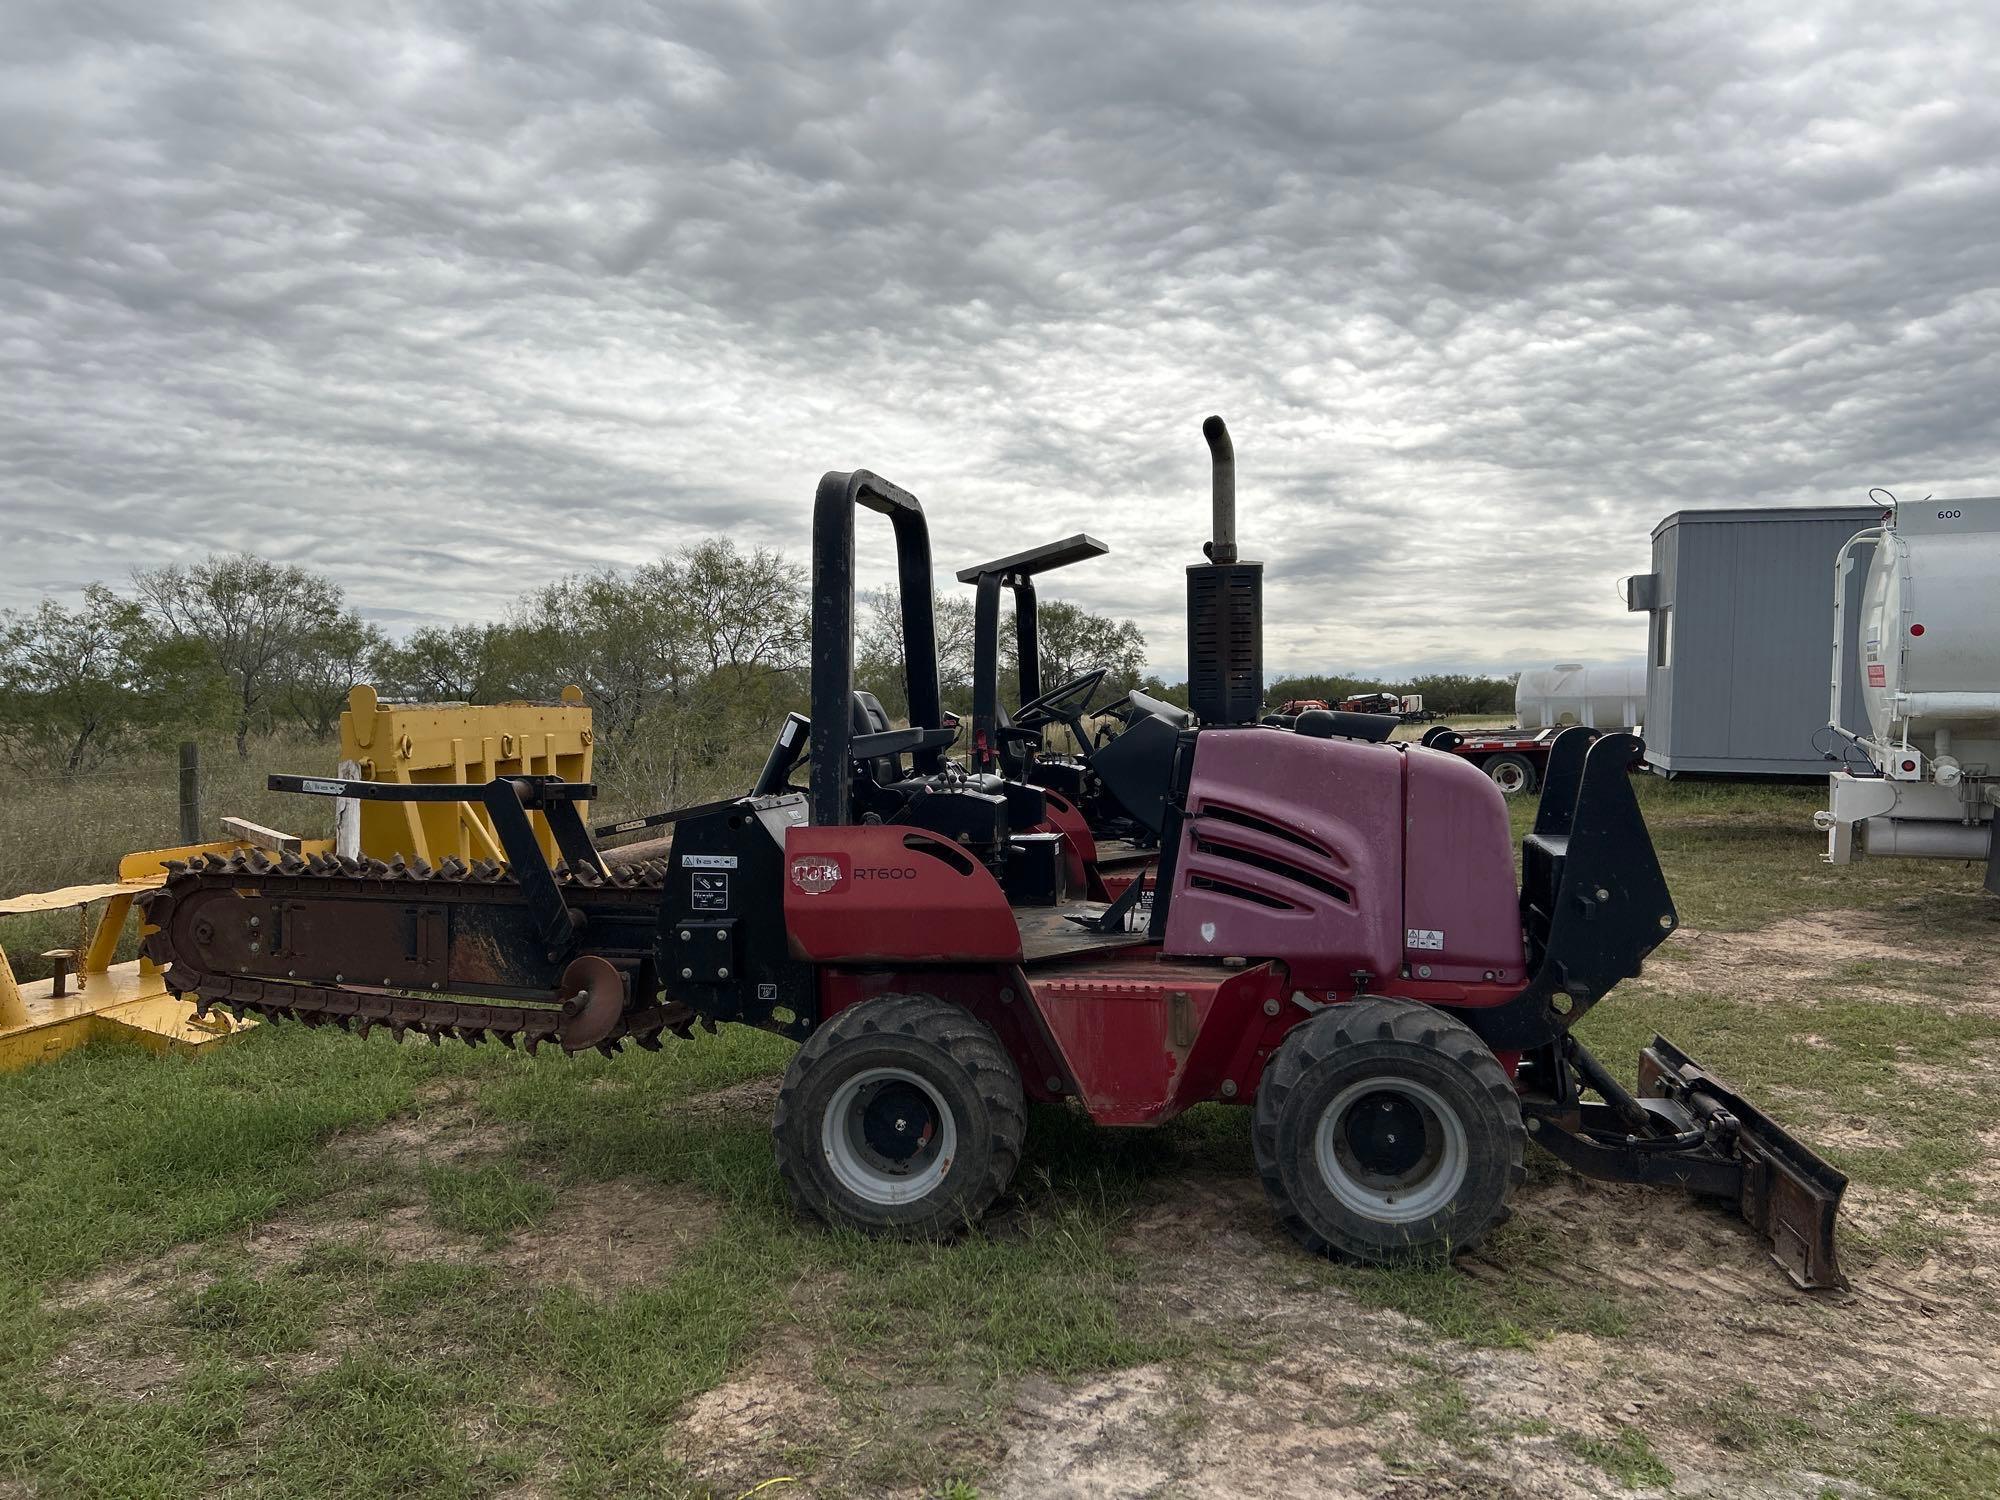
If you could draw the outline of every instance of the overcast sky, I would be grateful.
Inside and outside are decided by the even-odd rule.
[[[637,559],[719,530],[805,558],[810,494],[823,469],[867,466],[919,493],[932,515],[941,590],[957,566],[1083,529],[1114,549],[1047,589],[1139,620],[1169,676],[1185,662],[1182,571],[1207,531],[1206,413],[1224,413],[1236,437],[1244,555],[1266,560],[1269,668],[1515,667],[1643,650],[1614,582],[1647,567],[1652,524],[1681,506],[1861,501],[1869,487],[1959,495],[2000,489],[2000,9],[1988,3],[1701,5],[1675,0],[1280,6],[1225,4],[177,4],[172,0],[5,0],[0,13],[0,608],[155,563],[238,547],[328,570],[384,625],[489,617],[560,571]],[[865,528],[864,579],[889,575],[885,527]]]

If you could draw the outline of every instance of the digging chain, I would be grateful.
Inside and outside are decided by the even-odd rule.
[[[333,894],[406,901],[420,892],[424,901],[444,904],[503,901],[519,889],[504,864],[489,860],[468,865],[453,856],[434,869],[426,861],[286,854],[277,859],[255,849],[225,857],[211,852],[187,862],[169,861],[166,883],[140,900],[148,930],[140,951],[161,969],[167,989],[195,1002],[197,1019],[219,1005],[240,1020],[250,1014],[271,1022],[294,1020],[312,1028],[330,1024],[365,1037],[376,1027],[386,1027],[398,1041],[410,1033],[477,1044],[491,1037],[534,1054],[544,1042],[572,1052],[586,1049],[565,1038],[565,1027],[581,1010],[583,997],[551,992],[543,1004],[462,1000],[347,982],[336,974],[334,983],[207,972],[190,958],[198,946],[183,929],[202,920],[190,910],[206,892],[305,899]],[[584,909],[652,915],[669,870],[664,860],[638,860],[619,865],[605,875],[588,866],[555,865],[557,885],[575,889]],[[689,1038],[693,1024],[715,1027],[682,1003],[629,1003],[611,1027],[585,1044],[609,1056],[627,1042],[658,1051],[663,1031]]]

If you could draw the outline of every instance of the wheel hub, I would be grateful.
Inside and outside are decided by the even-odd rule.
[[[950,1170],[957,1151],[957,1124],[936,1085],[910,1069],[892,1066],[868,1069],[844,1081],[833,1093],[822,1116],[821,1145],[828,1164],[840,1184],[866,1201],[880,1206],[914,1202],[940,1186]]]
[[[1348,1209],[1382,1223],[1407,1224],[1427,1219],[1450,1204],[1467,1178],[1470,1156],[1464,1123],[1436,1089],[1409,1077],[1380,1077],[1353,1082],[1335,1094],[1320,1117],[1314,1136],[1314,1156],[1325,1185]]]
[[[1427,1135],[1422,1109],[1406,1096],[1377,1091],[1366,1096],[1349,1109],[1345,1125],[1346,1144],[1357,1165],[1369,1176],[1396,1180],[1408,1176],[1426,1157]]]
[[[899,1164],[906,1163],[920,1151],[935,1132],[936,1121],[929,1099],[922,1091],[901,1079],[884,1084],[856,1106],[861,1111],[863,1139],[870,1148],[887,1161]]]

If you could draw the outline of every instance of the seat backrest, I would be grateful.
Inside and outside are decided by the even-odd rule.
[[[1179,729],[1165,717],[1150,714],[1135,720],[1119,735],[1093,752],[1089,763],[1109,793],[1129,816],[1157,835],[1162,833]]]
[[[1193,715],[1188,711],[1134,689],[1128,695],[1128,702],[1130,706],[1152,716],[1165,719],[1172,728],[1181,729],[1193,727]]]
[[[1297,733],[1316,738],[1343,737],[1375,743],[1385,742],[1401,723],[1396,716],[1337,710],[1310,710],[1297,716],[1294,728]]]
[[[854,734],[863,734],[885,732],[891,728],[891,722],[876,696],[864,690],[855,690],[851,696],[850,728]]]

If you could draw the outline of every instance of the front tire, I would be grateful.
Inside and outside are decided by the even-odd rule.
[[[1507,1201],[1524,1176],[1525,1132],[1514,1086],[1490,1049],[1463,1022],[1417,1002],[1385,998],[1359,1000],[1325,1010],[1291,1032],[1268,1066],[1256,1100],[1253,1140],[1258,1169],[1268,1196],[1287,1230],[1310,1250],[1378,1264],[1451,1254],[1474,1244],[1507,1216]]]
[[[843,1011],[804,1044],[787,1069],[772,1128],[779,1170],[797,1207],[836,1227],[917,1238],[949,1236],[977,1221],[1008,1186],[1018,1165],[1025,1128],[1023,1091],[1015,1065],[992,1031],[960,1007],[926,995],[882,995]]]

